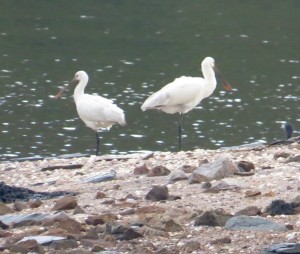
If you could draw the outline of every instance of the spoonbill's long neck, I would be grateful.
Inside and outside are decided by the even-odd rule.
[[[212,91],[216,88],[217,82],[216,78],[215,73],[212,67],[208,66],[204,66],[203,68],[202,66],[202,71],[204,78],[208,83],[208,84],[212,90]]]
[[[84,94],[84,90],[88,82],[88,80],[84,79],[82,80],[80,80],[80,81],[76,87],[74,91],[74,97],[75,103],[79,98],[79,97],[83,95]]]

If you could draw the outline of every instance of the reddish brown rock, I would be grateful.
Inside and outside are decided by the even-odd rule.
[[[86,247],[92,248],[93,246],[97,245],[103,248],[104,249],[111,249],[115,247],[116,245],[114,238],[111,238],[112,241],[108,241],[101,239],[93,240],[95,239],[82,239],[80,242],[80,244]]]
[[[168,232],[164,231],[161,229],[153,228],[146,225],[145,225],[142,227],[137,229],[138,232],[145,237],[151,237],[149,238],[158,237],[162,237],[166,238],[170,236],[170,234]]]
[[[80,234],[83,230],[83,229],[80,223],[73,219],[69,218],[55,218],[57,219],[49,220],[47,221],[42,224],[42,226],[47,227],[54,226],[57,228],[63,229],[64,230],[69,233],[74,234]]]
[[[16,211],[21,211],[29,207],[28,203],[27,202],[19,201],[15,201],[13,205],[13,209]]]
[[[12,209],[2,202],[0,202],[0,215],[4,215],[7,214],[15,212],[12,210]]]
[[[170,170],[163,166],[157,166],[153,167],[153,168],[149,170],[149,172],[147,176],[151,177],[158,176],[164,176],[169,175],[171,171]]]
[[[294,214],[300,214],[300,207],[295,207],[294,210]]]
[[[19,201],[15,201],[13,205],[13,209],[16,211],[21,211],[25,209],[32,208],[37,208],[41,206],[42,205],[42,201],[38,200],[31,200],[27,202]]]
[[[258,190],[248,190],[245,192],[245,196],[248,197],[252,197],[256,196],[261,195],[261,192]]]
[[[120,190],[121,189],[121,185],[117,184],[114,184],[111,189],[114,190]]]
[[[98,244],[96,244],[92,246],[91,251],[92,252],[98,252],[96,253],[103,251],[105,251],[105,248]]]
[[[187,165],[184,165],[178,169],[181,170],[186,173],[192,173],[195,169],[196,167],[195,166]]]
[[[144,175],[149,173],[149,169],[148,168],[145,164],[141,166],[136,166],[138,167],[134,168],[134,170],[133,174],[136,175]]]
[[[257,207],[255,206],[249,206],[245,208],[240,210],[234,214],[236,215],[234,216],[243,215],[250,216],[254,216],[261,215],[262,214],[261,210]]]
[[[221,238],[211,241],[211,244],[216,245],[230,244],[231,242],[231,238],[229,237],[223,237],[225,238]]]
[[[146,206],[140,207],[136,209],[136,213],[146,214],[153,213],[165,213],[165,209],[164,208],[159,206],[156,206],[152,205],[154,206],[148,205],[150,206]]]
[[[1,230],[0,231],[0,238],[4,238],[12,235],[12,232]]]
[[[98,199],[102,199],[106,197],[106,194],[104,192],[98,191],[96,194],[95,198]]]
[[[58,200],[52,209],[53,211],[66,210],[74,209],[77,205],[77,201],[75,197],[71,196],[67,196]]]
[[[191,240],[184,243],[184,245],[180,248],[180,252],[183,253],[190,253],[201,250],[201,245],[199,241]]]
[[[31,200],[27,203],[29,204],[29,208],[37,208],[39,207],[44,203],[40,200]]]
[[[135,246],[134,253],[148,254],[152,254],[156,253],[155,251],[157,250],[156,246],[151,242],[149,241],[145,241],[147,242],[142,242]]]
[[[255,167],[253,163],[248,161],[239,161],[237,164],[238,168],[240,172],[248,172],[255,169]]]
[[[105,224],[105,223],[117,220],[117,216],[115,214],[109,213],[105,213],[107,214],[96,215],[88,216],[88,217],[85,221],[87,224],[92,225]]]
[[[10,249],[10,251],[13,253],[37,253],[41,254],[45,253],[42,247],[40,246],[39,245],[36,240],[26,240],[28,241],[24,241],[14,244]]]

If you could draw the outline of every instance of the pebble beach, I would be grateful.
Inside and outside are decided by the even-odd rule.
[[[53,158],[30,161],[12,162],[4,162],[0,163],[1,181],[10,186],[25,188],[38,192],[57,192],[68,193],[54,198],[40,199],[16,200],[2,203],[0,220],[3,224],[0,237],[0,248],[3,253],[80,253],[258,253],[268,253],[263,251],[274,244],[285,243],[297,243],[300,239],[300,210],[298,206],[300,193],[299,144],[295,144],[211,150],[197,150],[173,153],[169,152],[156,152],[144,154],[133,154],[125,156],[91,156],[65,159]],[[195,173],[202,166],[216,162],[221,157],[225,157],[234,169],[228,175],[202,181]],[[253,218],[258,217],[280,226],[279,229],[230,228],[228,220],[241,215]],[[291,214],[273,214],[267,208],[275,199],[294,204]],[[43,219],[27,219],[23,221],[13,221],[18,215],[44,215]],[[152,196],[148,193],[156,186],[162,187],[166,194],[158,194],[158,198]],[[251,169],[239,173],[239,162],[251,164]],[[45,242],[38,242],[41,236],[52,236]],[[12,219],[8,222],[4,221],[7,217]]]

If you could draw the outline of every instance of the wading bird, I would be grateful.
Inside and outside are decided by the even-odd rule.
[[[219,75],[222,82],[224,86],[225,90],[231,90],[231,85],[223,79],[220,73],[216,67],[214,59],[211,57],[206,57],[202,62],[201,67],[202,69],[203,77],[188,77],[184,76],[177,78],[172,82],[168,84],[153,94],[148,98],[146,100],[141,107],[143,111],[151,109],[157,109],[169,114],[179,113],[180,116],[178,124],[179,140],[179,150],[181,150],[182,142],[182,127],[183,115],[191,110],[199,104],[204,98],[208,97],[212,94],[216,87],[217,81],[216,82],[215,72]]]
[[[95,131],[96,135],[96,155],[100,154],[99,153],[100,138],[98,133],[99,129],[104,128],[110,129],[114,124],[119,124],[123,126],[126,124],[125,117],[123,110],[118,107],[110,100],[100,96],[94,95],[85,94],[84,90],[88,82],[88,74],[84,71],[78,71],[73,79],[71,83],[76,85],[74,92],[74,98],[78,114],[81,119],[86,125],[88,127]],[[55,96],[56,99],[60,97],[67,86],[64,86]]]

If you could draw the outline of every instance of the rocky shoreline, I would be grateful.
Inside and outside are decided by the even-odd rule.
[[[278,249],[299,248],[300,236],[300,170],[299,143],[285,145],[246,147],[212,150],[199,150],[175,153],[161,152],[123,156],[96,156],[63,159],[57,158],[15,162],[2,162],[0,166],[2,185],[28,189],[37,193],[56,193],[58,196],[33,196],[27,197],[17,196],[12,200],[2,199],[0,210],[0,250],[4,253],[154,253],[282,253]],[[0,189],[0,199],[4,192]]]

